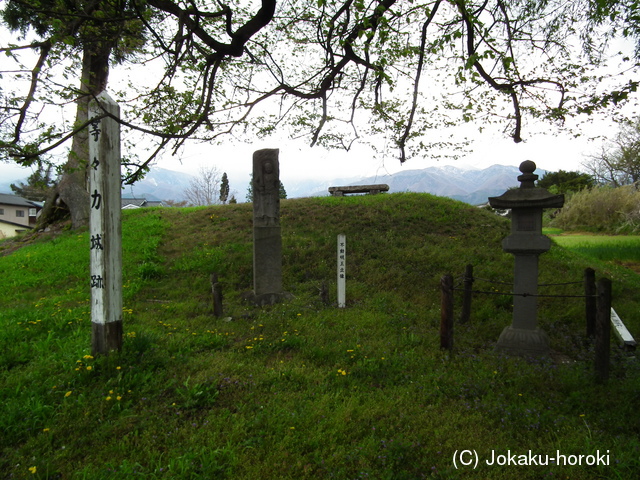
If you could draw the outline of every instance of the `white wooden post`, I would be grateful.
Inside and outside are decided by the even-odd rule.
[[[90,213],[90,270],[92,337],[92,351],[94,355],[105,354],[113,350],[120,350],[122,346],[122,272],[121,228],[120,125],[115,119],[109,117],[99,118],[107,112],[119,119],[119,107],[104,91],[89,103],[89,118],[93,119],[89,127]]]
[[[338,302],[338,308],[344,308],[346,303],[346,252],[346,236],[343,234],[339,234],[337,238],[337,280]]]
[[[635,340],[624,324],[622,320],[617,313],[612,307],[611,309],[611,323],[614,328],[614,333],[620,345],[626,349],[631,350],[635,350],[637,344]]]

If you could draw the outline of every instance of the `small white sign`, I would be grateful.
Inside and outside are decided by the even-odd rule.
[[[614,328],[614,333],[618,339],[619,343],[629,348],[634,349],[636,348],[636,342],[635,340],[613,308],[611,308],[611,323]]]
[[[337,238],[337,279],[338,301],[338,308],[344,308],[346,303],[346,236],[343,234],[339,234]]]

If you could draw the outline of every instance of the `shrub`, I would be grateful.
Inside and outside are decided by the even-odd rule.
[[[626,186],[618,188],[604,187],[580,191],[570,196],[563,207],[552,221],[550,225],[567,230],[581,230],[608,233],[632,233],[640,231],[640,192],[633,186]]]

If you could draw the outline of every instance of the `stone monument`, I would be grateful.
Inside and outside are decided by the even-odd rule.
[[[549,351],[549,339],[545,332],[537,327],[537,307],[538,265],[539,255],[549,250],[551,246],[551,240],[542,234],[542,208],[561,208],[564,203],[564,195],[553,195],[543,188],[535,187],[535,181],[539,177],[533,173],[537,167],[533,161],[523,161],[519,168],[522,173],[518,178],[521,183],[520,188],[509,190],[499,197],[489,197],[489,203],[493,208],[511,209],[511,234],[502,241],[503,250],[515,256],[513,299],[513,316],[512,325],[504,329],[497,342],[496,350],[512,354],[531,356],[547,355]]]
[[[261,306],[276,303],[291,296],[282,291],[282,245],[280,221],[280,202],[279,193],[280,189],[278,149],[264,149],[254,152],[253,159],[253,226],[253,256],[254,290],[250,297],[253,302]]]

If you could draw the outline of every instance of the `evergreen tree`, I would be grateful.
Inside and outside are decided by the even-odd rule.
[[[224,172],[222,176],[220,187],[220,197],[219,197],[222,204],[226,203],[229,196],[229,183],[228,178],[226,172]]]
[[[40,165],[39,168],[28,177],[27,183],[21,182],[17,185],[12,183],[10,186],[11,190],[17,195],[29,200],[36,201],[45,201],[52,187],[55,187],[55,182],[51,177],[52,165]]]
[[[253,173],[251,173],[248,187],[246,197],[246,201],[250,203],[253,202]]]
[[[593,178],[588,174],[576,171],[569,171],[559,170],[556,172],[547,172],[537,181],[536,185],[549,190],[553,193],[561,194],[571,192],[576,192],[586,188],[590,188],[596,185]]]

